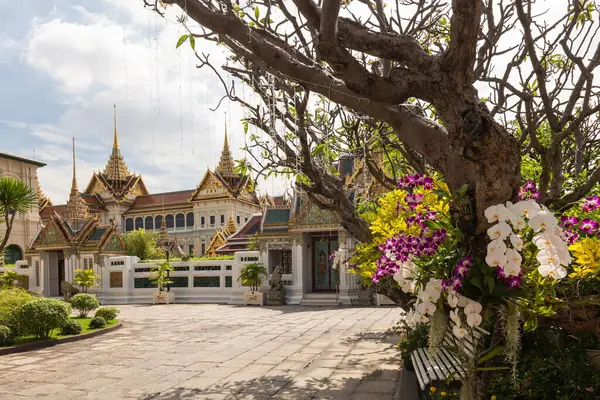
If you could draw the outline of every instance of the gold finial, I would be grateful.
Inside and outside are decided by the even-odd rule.
[[[231,234],[235,233],[237,230],[237,228],[232,215],[231,214],[228,222],[227,229],[230,233]]]
[[[113,149],[117,149],[118,147],[118,136],[117,132],[116,115],[116,104],[114,104],[114,134]]]
[[[76,174],[76,165],[75,142],[73,137],[73,176],[71,192],[66,207],[65,216],[69,222],[69,224],[73,230],[78,231],[89,217],[89,211],[86,203],[80,195],[77,187]]]
[[[72,164],[72,183],[71,194],[77,194],[78,192],[77,182],[76,177],[76,166],[75,145],[75,140],[73,136],[72,141],[72,159],[73,157]]]
[[[235,167],[234,163],[229,146],[228,140],[227,129],[227,124],[225,120],[225,132],[224,143],[222,153],[216,170],[222,177],[227,178],[235,178],[239,176],[235,172]]]

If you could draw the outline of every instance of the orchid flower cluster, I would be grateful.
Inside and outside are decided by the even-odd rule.
[[[396,208],[397,213],[404,212],[411,215],[406,218],[407,228],[415,227],[418,234],[403,234],[390,238],[386,242],[379,246],[379,251],[384,254],[377,260],[377,270],[372,278],[372,283],[377,284],[380,279],[400,273],[404,275],[409,274],[412,269],[410,261],[413,257],[431,256],[435,255],[439,247],[447,238],[447,233],[445,229],[430,229],[426,221],[437,221],[437,212],[431,209],[423,203],[424,193],[414,193],[414,189],[422,189],[425,193],[433,190],[434,178],[418,175],[407,175],[401,178],[398,183],[400,188],[409,191],[404,198],[406,208],[399,202]],[[416,211],[419,206],[420,211]]]
[[[523,272],[521,267],[522,261],[523,240],[522,236],[528,226],[536,233],[532,241],[539,250],[536,256],[539,265],[537,269],[541,276],[556,279],[563,279],[567,274],[566,268],[571,262],[571,258],[568,248],[568,240],[559,225],[558,219],[547,208],[530,199],[513,204],[509,202],[489,207],[484,213],[489,223],[497,222],[486,231],[491,240],[487,248],[486,263],[490,266],[496,268],[499,278],[506,280],[512,288],[518,286]]]
[[[596,220],[589,218],[580,218],[573,216],[565,215],[560,218],[560,226],[564,229],[570,244],[575,243],[581,234],[589,236],[595,236],[600,238],[600,224]],[[581,210],[586,213],[589,213],[598,210],[600,207],[600,196],[588,196],[581,205]]]

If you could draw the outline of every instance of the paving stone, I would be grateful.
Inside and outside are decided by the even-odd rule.
[[[124,400],[163,399],[292,400],[315,399],[352,400],[391,399],[401,362],[399,355],[393,347],[395,338],[386,332],[403,316],[399,308],[329,308],[290,306],[277,309],[215,305],[172,305],[153,307],[127,305],[119,307],[126,326],[111,333],[81,342],[68,343],[41,350],[15,355],[2,356],[0,366],[0,398],[25,400],[114,399]]]

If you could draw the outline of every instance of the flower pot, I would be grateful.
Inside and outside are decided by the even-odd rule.
[[[597,369],[600,370],[600,350],[595,350],[587,349],[586,351],[587,355],[590,360],[591,364]]]
[[[175,298],[174,296],[174,292],[170,291],[161,291],[157,292],[153,292],[153,304],[170,304],[174,303]]]
[[[358,293],[358,297],[360,305],[365,306],[373,305],[372,304],[373,292],[371,288],[361,288]]]
[[[256,292],[252,291],[253,292],[248,292],[244,293],[244,305],[260,305],[260,306],[264,305],[264,293],[257,291]]]

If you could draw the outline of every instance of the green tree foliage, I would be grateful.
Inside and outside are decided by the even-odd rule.
[[[123,237],[127,249],[128,255],[137,257],[141,260],[145,260],[155,258],[159,253],[157,246],[157,234],[140,228],[140,229],[124,234]]]
[[[242,285],[250,287],[252,291],[257,291],[262,284],[263,278],[268,277],[268,273],[263,263],[250,263],[241,268],[240,273],[238,280],[241,281]]]
[[[93,310],[99,307],[98,301],[96,297],[85,293],[80,293],[75,295],[71,298],[70,302],[73,308],[79,311],[79,317],[87,317],[88,313]]]
[[[32,335],[41,339],[45,339],[49,338],[55,329],[61,329],[68,321],[71,310],[69,304],[61,300],[46,298],[39,298],[19,306],[14,312],[13,316],[16,320],[24,335]]]
[[[151,282],[158,286],[159,291],[163,291],[169,285],[173,283],[169,278],[169,272],[173,271],[173,267],[169,263],[165,262],[159,265],[152,268],[152,273],[150,277]]]
[[[0,242],[0,254],[3,252],[11,234],[16,215],[26,213],[38,202],[37,191],[27,185],[22,181],[11,177],[1,176],[0,179],[0,217],[6,228],[4,236]]]
[[[75,274],[73,282],[77,285],[81,286],[84,293],[87,293],[89,287],[97,286],[97,282],[100,278],[100,276],[94,272],[92,268],[82,270],[80,269],[75,270]]]

